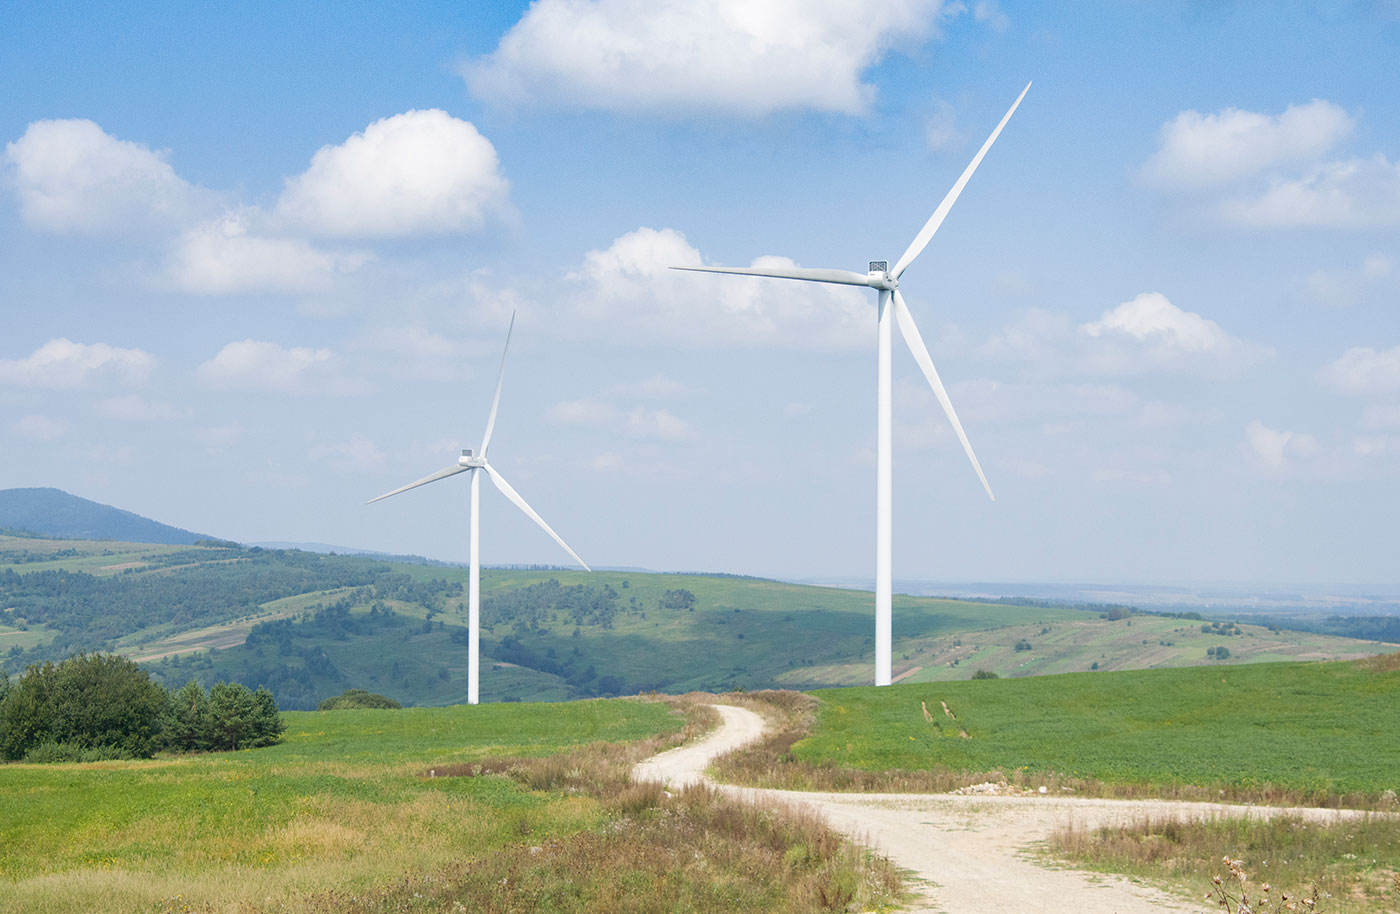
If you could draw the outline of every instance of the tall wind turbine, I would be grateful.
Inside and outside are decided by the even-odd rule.
[[[925,249],[967,183],[1031,86],[1029,82],[892,269],[886,261],[870,261],[867,275],[839,269],[783,268],[677,267],[672,269],[790,279],[870,287],[878,291],[877,448],[876,686],[891,684],[892,520],[891,407],[891,310],[906,342],[937,397],[990,499],[995,499],[908,308],[898,288],[901,275]]]
[[[482,441],[480,456],[469,449],[463,450],[456,464],[370,500],[367,505],[418,487],[465,472],[470,472],[469,577],[469,631],[468,704],[479,704],[480,565],[479,560],[479,471],[483,471],[503,494],[556,541],[580,565],[591,572],[591,568],[564,542],[487,460],[487,453],[500,400],[506,356],[515,316],[513,312],[508,330],[494,397]]]

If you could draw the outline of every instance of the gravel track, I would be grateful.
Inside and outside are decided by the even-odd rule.
[[[1265,817],[1287,812],[1318,822],[1356,815],[1347,811],[1237,806],[1152,800],[1120,800],[1041,796],[960,796],[956,795],[815,793],[744,788],[710,782],[703,773],[711,758],[759,738],[764,730],[763,718],[748,709],[715,704],[723,720],[720,728],[699,742],[664,752],[637,765],[632,775],[639,779],[661,781],[675,787],[702,781],[743,799],[766,799],[816,809],[839,831],[877,850],[914,874],[913,887],[918,894],[908,911],[959,914],[1023,914],[1035,911],[1063,911],[1075,914],[1128,914],[1132,912],[1198,914],[1208,908],[1121,877],[1047,866],[1035,858],[1034,851],[1054,832],[1068,823],[1092,828],[1153,817],[1202,818],[1226,814]]]

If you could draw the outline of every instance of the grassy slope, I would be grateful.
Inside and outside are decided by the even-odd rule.
[[[484,699],[560,700],[579,693],[555,674],[496,662],[502,639],[512,635],[537,656],[576,657],[578,666],[623,679],[622,694],[652,688],[668,690],[857,685],[870,681],[873,649],[869,593],[718,576],[556,571],[486,571],[482,578],[487,596],[554,578],[565,585],[612,586],[620,595],[613,629],[584,625],[575,639],[573,622],[558,617],[526,632],[504,623],[482,632]],[[1228,646],[1231,664],[1269,660],[1355,657],[1377,649],[1366,642],[1248,625],[1238,637],[1201,634],[1198,623],[1152,617],[1110,622],[1087,612],[895,596],[894,676],[908,682],[966,679],[979,667],[1007,677],[1101,668],[1105,670],[1208,663],[1206,648]],[[451,599],[437,618],[446,630],[328,642],[305,630],[295,640],[296,650],[320,646],[343,676],[316,678],[313,687],[317,700],[355,685],[388,694],[406,703],[440,706],[465,699],[466,657],[461,645],[451,640],[451,629],[466,626],[465,601]],[[188,664],[158,667],[166,681],[244,677],[278,663],[298,667],[301,659],[258,654],[241,647],[248,631],[259,622],[296,616],[346,593],[330,589],[268,602],[248,615],[210,626],[154,626],[119,639],[117,650],[145,662],[182,657]],[[0,537],[0,558],[76,552],[46,561],[11,564],[18,573],[56,567],[112,575],[133,563],[155,563],[131,574],[166,574],[171,551],[227,555],[197,548]],[[53,634],[32,623],[26,633],[0,624],[0,651],[48,642]],[[393,569],[418,580],[465,581],[466,569],[403,564]],[[694,613],[657,608],[666,589],[688,588],[698,598]],[[428,608],[412,603],[393,603],[397,613],[422,619]],[[1014,650],[1023,639],[1033,650]]]
[[[905,685],[822,691],[818,723],[811,737],[793,747],[797,760],[868,769],[917,769],[940,765],[959,770],[1045,773],[1130,783],[1273,785],[1312,796],[1340,793],[1377,794],[1400,783],[1400,671],[1352,663],[1260,664],[1229,668],[1192,668]],[[946,702],[956,719],[946,716],[939,702]]]
[[[603,816],[595,802],[584,798],[533,794],[501,778],[422,779],[423,768],[501,754],[543,754],[596,740],[627,740],[679,729],[682,722],[664,705],[632,701],[430,708],[426,709],[290,713],[284,743],[265,749],[135,762],[0,766],[0,912],[174,909],[176,895],[197,906],[206,902],[229,908],[240,898],[291,897],[300,892],[385,885],[410,867],[430,867],[459,855],[463,847],[490,849],[529,834],[543,838],[597,825]]]

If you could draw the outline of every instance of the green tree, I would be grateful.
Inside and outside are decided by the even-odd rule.
[[[150,757],[159,746],[168,708],[167,692],[132,661],[115,655],[80,654],[60,662],[31,666],[0,703],[0,753],[15,760],[48,743],[64,749],[45,753],[45,757],[78,756],[93,752],[102,757]]]
[[[208,699],[204,687],[197,681],[192,679],[184,686],[171,694],[166,725],[166,746],[177,751],[202,751],[210,748]]]

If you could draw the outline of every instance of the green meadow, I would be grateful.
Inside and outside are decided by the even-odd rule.
[[[1375,797],[1400,786],[1400,665],[1390,660],[1317,663],[1265,663],[1231,667],[1201,667],[897,685],[891,687],[822,690],[814,730],[792,746],[792,757],[801,763],[875,771],[946,769],[1024,776],[1033,785],[1038,778],[1078,779],[1145,788],[1199,787],[1284,792],[1288,799],[1325,803],[1349,796]]]
[[[146,761],[0,766],[0,912],[74,911],[237,910],[243,903],[269,909],[318,892],[373,890],[464,856],[523,841],[538,843],[602,825],[607,815],[596,800],[570,793],[529,791],[504,777],[426,778],[426,770],[490,756],[545,755],[600,741],[629,741],[680,730],[685,721],[665,703],[616,700],[410,709],[288,713],[285,739],[277,746],[241,752],[158,758]]]

